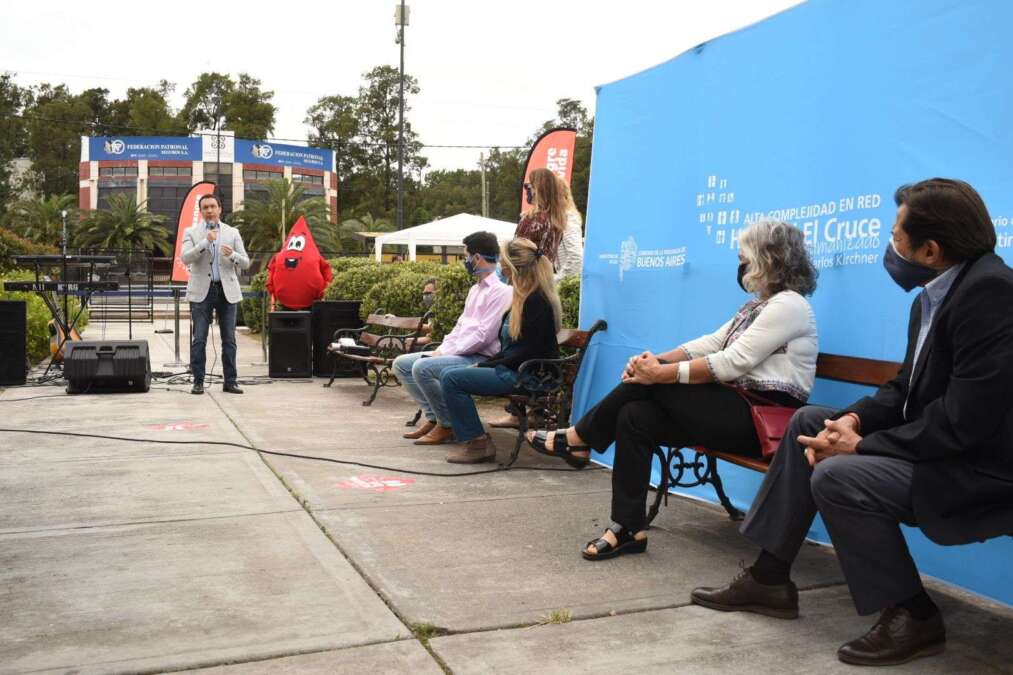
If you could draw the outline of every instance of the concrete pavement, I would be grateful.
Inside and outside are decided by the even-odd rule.
[[[240,377],[253,379],[242,396],[224,395],[218,383],[203,396],[190,396],[188,385],[155,384],[150,393],[65,396],[16,402],[11,399],[60,394],[51,387],[8,389],[0,394],[0,427],[123,436],[133,441],[0,432],[0,673],[49,672],[111,673],[190,670],[221,673],[412,672],[601,672],[619,669],[652,672],[845,672],[833,654],[839,644],[863,632],[870,620],[855,616],[833,554],[825,548],[806,547],[793,574],[802,590],[802,620],[785,622],[751,615],[714,613],[687,604],[692,586],[727,581],[754,554],[719,508],[675,497],[654,523],[648,553],[596,565],[582,562],[577,550],[608,523],[609,477],[607,471],[523,471],[454,477],[478,468],[445,464],[446,447],[420,448],[400,438],[414,407],[401,389],[383,389],[373,407],[365,408],[366,386],[358,380],[339,380],[328,390],[322,380],[265,382],[259,342],[240,332]],[[1013,610],[942,587],[933,593],[945,607],[951,639],[946,655],[916,662],[899,672],[1013,672],[1013,648],[1002,639],[1013,627]],[[172,337],[135,324],[134,336],[148,339],[155,372],[172,358]],[[257,453],[215,442],[394,468],[380,469]],[[563,467],[525,449],[520,464],[531,469]],[[573,619],[564,625],[537,625],[561,609]],[[509,432],[495,432],[502,460],[510,449]],[[126,326],[109,324],[105,337],[125,338]]]

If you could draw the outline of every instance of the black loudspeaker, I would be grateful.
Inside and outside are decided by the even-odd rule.
[[[150,389],[151,373],[148,344],[146,340],[127,341],[68,341],[65,346],[64,376],[68,383],[66,390],[68,394],[105,392],[146,392]]]
[[[362,324],[359,313],[361,303],[357,301],[317,301],[311,305],[313,345],[313,375],[321,377],[329,377],[334,370],[334,359],[327,351],[328,345],[332,342],[334,333],[340,329],[360,328]],[[339,359],[336,377],[359,377],[362,369],[355,363],[346,359]]]
[[[304,378],[312,377],[311,311],[276,311],[269,314],[270,341],[269,346],[269,376],[273,378],[295,377]]]
[[[26,383],[27,363],[26,344],[27,340],[27,310],[25,301],[0,301],[0,385],[22,385]]]

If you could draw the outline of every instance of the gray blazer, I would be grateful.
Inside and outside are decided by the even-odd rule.
[[[188,266],[189,276],[186,297],[189,302],[201,302],[206,298],[211,282],[212,254],[205,223],[201,222],[184,230],[181,257],[182,262]],[[228,245],[234,250],[231,257],[220,256],[220,271],[222,287],[226,298],[230,303],[237,303],[243,298],[238,278],[238,270],[245,270],[250,266],[251,262],[246,252],[241,235],[237,229],[223,222],[219,222],[220,230],[216,246]]]

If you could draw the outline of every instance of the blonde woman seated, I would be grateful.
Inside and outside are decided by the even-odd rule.
[[[556,335],[561,325],[561,306],[553,280],[553,269],[547,255],[529,239],[515,238],[503,246],[501,258],[504,273],[513,289],[511,305],[503,317],[499,332],[501,349],[498,353],[469,367],[444,370],[440,377],[441,387],[456,439],[465,444],[446,458],[450,463],[477,463],[495,460],[496,451],[491,438],[484,430],[471,394],[490,395],[510,393],[519,382],[518,367],[529,359],[559,358]]]
[[[565,430],[529,432],[528,441],[539,452],[561,458],[577,468],[588,464],[590,448],[602,453],[615,442],[615,453],[612,480],[612,525],[581,552],[585,559],[597,560],[646,551],[645,511],[654,447],[700,447],[757,457],[761,452],[748,404],[730,385],[756,392],[779,405],[799,407],[807,401],[814,380],[818,350],[816,321],[806,297],[815,290],[817,273],[808,256],[801,230],[782,222],[766,221],[749,226],[740,237],[738,280],[744,290],[755,295],[713,334],[705,335],[659,355],[645,352],[630,359],[622,375],[622,382],[571,428]]]

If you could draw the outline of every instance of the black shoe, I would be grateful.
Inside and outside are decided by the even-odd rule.
[[[195,382],[192,386],[191,390],[191,394],[199,395],[204,393],[204,389],[203,384]]]
[[[223,393],[236,394],[244,394],[243,390],[239,388],[236,384],[225,384],[223,388]]]
[[[942,615],[938,612],[924,620],[918,621],[904,608],[892,607],[883,610],[877,622],[867,634],[840,647],[838,657],[841,661],[852,665],[885,666],[903,664],[916,658],[938,654],[944,651],[946,638]]]
[[[702,587],[694,589],[691,593],[691,601],[696,604],[720,611],[746,611],[783,619],[794,619],[798,617],[798,591],[794,583],[790,581],[786,584],[770,585],[761,584],[754,579],[748,567],[728,585],[720,588]]]

